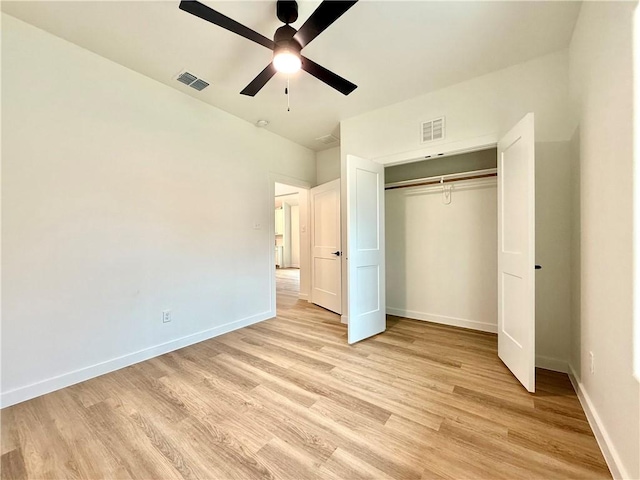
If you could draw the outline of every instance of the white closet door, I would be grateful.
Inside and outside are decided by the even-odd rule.
[[[366,159],[347,155],[347,228],[348,250],[347,254],[348,274],[348,344],[354,343],[382,332],[386,329],[385,276],[384,166]]]
[[[508,132],[498,143],[498,337],[498,355],[524,387],[531,392],[535,392],[535,163],[534,140],[534,115],[530,112]]]

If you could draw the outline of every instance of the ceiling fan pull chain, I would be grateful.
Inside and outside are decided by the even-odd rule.
[[[289,81],[290,83],[290,77],[287,77],[287,85],[285,89],[285,93],[287,97],[287,110],[289,113],[290,109],[290,86]]]

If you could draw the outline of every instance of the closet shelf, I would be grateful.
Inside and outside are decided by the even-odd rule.
[[[466,180],[485,178],[497,176],[497,169],[495,168],[489,169],[477,170],[453,174],[449,174],[416,179],[405,181],[390,183],[385,185],[385,190],[421,186],[434,185]]]

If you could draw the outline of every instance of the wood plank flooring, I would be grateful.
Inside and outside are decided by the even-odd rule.
[[[1,469],[2,479],[61,479],[65,478],[154,479],[417,479],[611,478],[567,375],[540,370],[537,374],[537,394],[527,394],[496,356],[496,336],[390,316],[387,333],[348,347],[345,326],[339,323],[338,316],[297,299],[297,270],[278,270],[278,317],[2,410]]]

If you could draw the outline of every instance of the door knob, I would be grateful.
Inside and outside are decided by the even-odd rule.
[[[339,251],[335,251],[337,252],[332,252],[332,255],[339,256],[341,255],[341,252]]]

